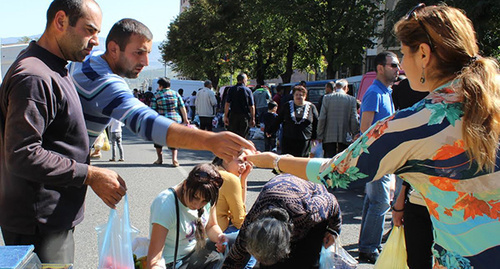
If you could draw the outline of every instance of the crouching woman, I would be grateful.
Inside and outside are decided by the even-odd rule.
[[[147,260],[148,268],[201,268],[209,268],[218,263],[221,258],[217,251],[223,252],[227,239],[217,223],[215,204],[218,198],[219,189],[223,182],[219,173],[213,164],[199,164],[189,173],[188,178],[179,184],[160,193],[151,205],[150,226],[150,242]],[[206,237],[216,244],[206,244]],[[174,256],[176,261],[176,266],[174,267]]]
[[[286,174],[275,177],[265,184],[259,196],[246,217],[235,243],[224,262],[224,268],[244,268],[251,255],[259,262],[261,268],[317,268],[322,245],[329,246],[333,244],[336,237],[340,232],[341,221],[340,208],[334,195],[329,193],[323,185],[312,183],[291,175]]]

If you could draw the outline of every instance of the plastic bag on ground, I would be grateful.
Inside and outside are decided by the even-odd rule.
[[[339,238],[337,238],[332,246],[326,249],[323,246],[320,255],[320,264],[319,269],[353,269],[357,268],[357,264],[358,264],[357,260],[352,257],[341,245]]]
[[[394,226],[388,239],[373,269],[405,269],[409,268],[407,265],[407,257],[405,241],[403,226],[398,227]]]

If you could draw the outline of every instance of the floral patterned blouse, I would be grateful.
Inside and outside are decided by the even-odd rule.
[[[386,174],[396,173],[422,194],[433,222],[435,243],[433,249],[435,263],[434,268],[500,268],[500,156],[497,154],[497,165],[493,173],[486,171],[477,172],[477,164],[469,158],[465,151],[462,133],[463,97],[454,92],[452,83],[448,83],[432,92],[424,99],[410,108],[400,111],[393,115],[376,123],[345,151],[330,159],[311,159],[307,166],[307,176],[310,181],[322,183],[330,187],[335,186],[346,187],[352,181],[363,178],[377,179]]]

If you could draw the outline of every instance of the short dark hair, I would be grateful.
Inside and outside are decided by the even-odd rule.
[[[308,90],[303,86],[298,85],[294,87],[292,91],[292,95],[296,92],[298,91],[303,92],[306,96],[308,92]]]
[[[109,33],[106,39],[106,49],[108,44],[112,41],[118,44],[121,51],[124,51],[129,40],[132,35],[138,35],[144,38],[148,41],[150,41],[153,39],[153,35],[148,27],[142,23],[134,19],[128,18],[124,18],[114,24]]]
[[[274,101],[270,101],[268,104],[268,110],[271,110],[275,108],[276,106],[277,108],[277,103]]]
[[[240,73],[239,75],[238,73],[237,80],[238,82],[243,81],[244,78],[248,76],[244,73]]]
[[[204,83],[204,86],[207,87],[212,85],[212,82],[210,80],[206,80]]]
[[[397,58],[397,55],[394,53],[389,51],[385,51],[376,55],[375,60],[374,58],[375,67],[377,68],[378,65],[386,65],[387,63],[387,58],[388,56],[392,57]]]
[[[57,12],[61,10],[65,12],[69,19],[69,25],[73,27],[75,26],[79,18],[84,17],[84,5],[87,0],[54,0],[50,5],[47,11],[46,17],[47,21],[46,27],[48,27],[53,21]],[[94,0],[90,0],[92,1],[97,4]]]
[[[164,77],[160,78],[157,82],[158,84],[164,88],[169,88],[171,85],[170,80],[168,78]]]

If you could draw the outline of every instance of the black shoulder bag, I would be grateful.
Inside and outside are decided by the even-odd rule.
[[[176,240],[174,253],[174,257],[173,268],[176,269],[176,260],[178,251],[179,237],[180,220],[179,213],[179,209],[178,198],[176,194],[176,192],[174,188],[170,188],[172,191],[174,195],[176,207],[176,227],[177,225],[176,232]]]

